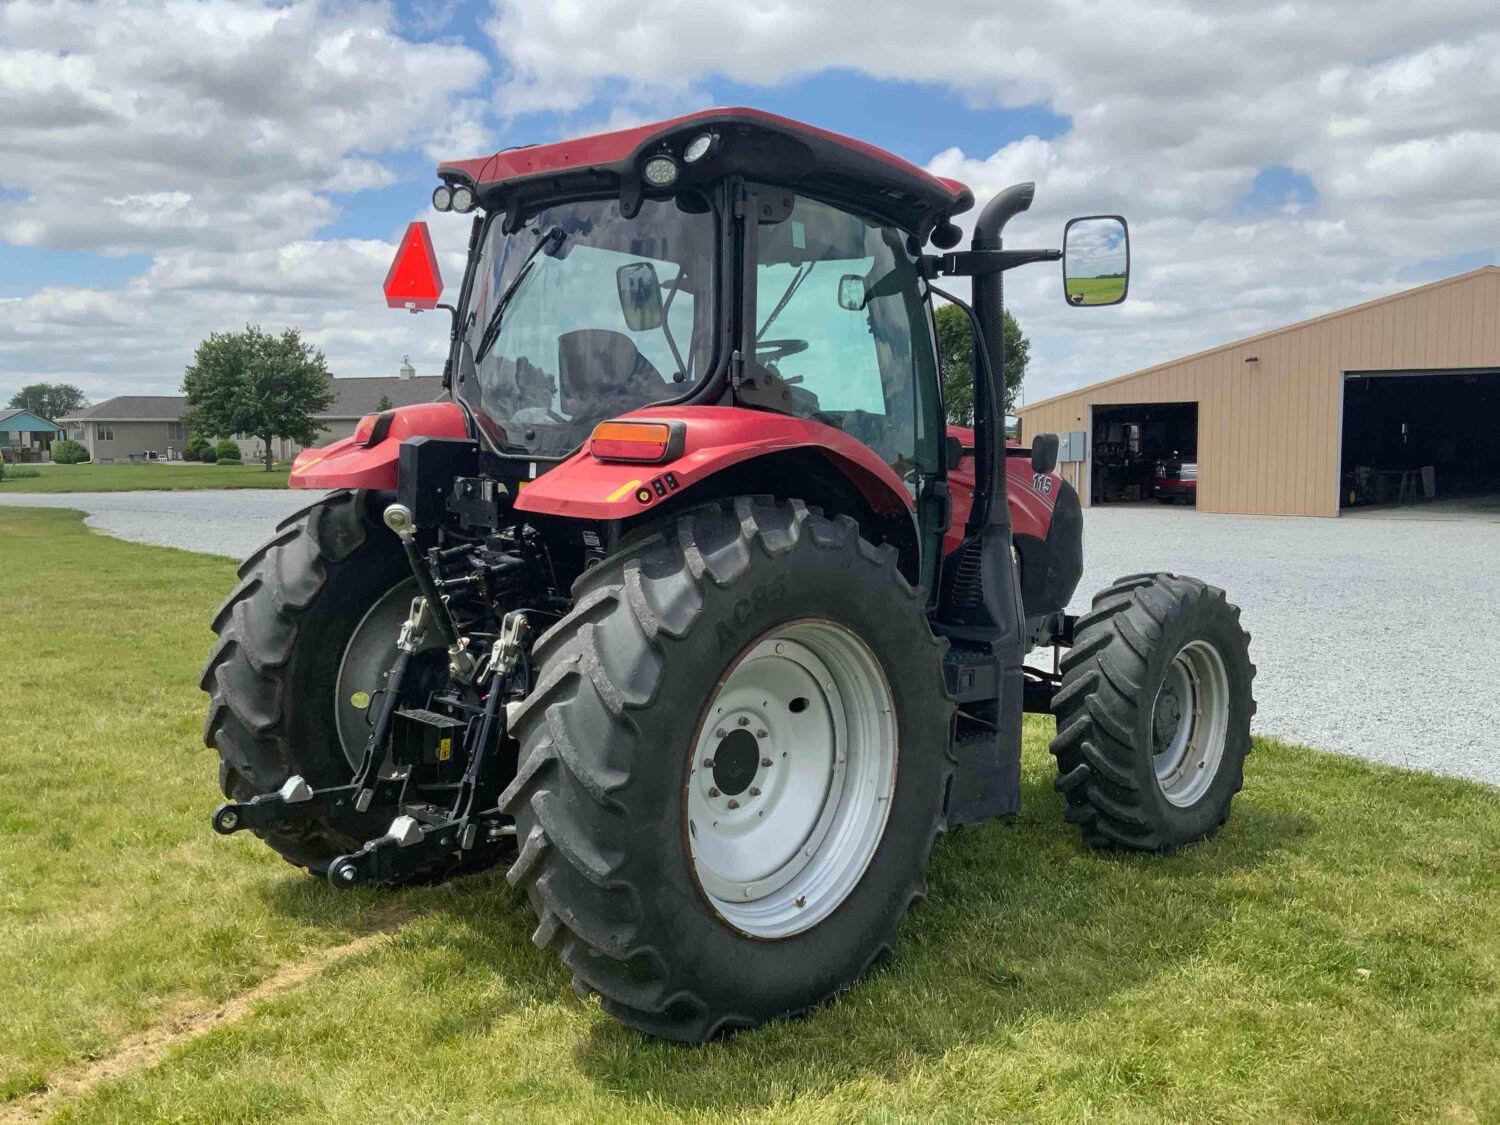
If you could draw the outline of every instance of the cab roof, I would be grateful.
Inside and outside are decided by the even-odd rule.
[[[619,192],[624,200],[650,190],[643,184],[641,168],[650,158],[664,154],[676,159],[680,175],[670,190],[710,183],[729,175],[740,175],[836,199],[888,220],[924,239],[938,222],[968,210],[975,200],[969,188],[958,181],[937,177],[895,155],[865,142],[755,109],[738,107],[704,110],[673,119],[567,141],[510,149],[485,157],[440,164],[438,174],[445,182],[473,186],[482,206],[492,210],[524,211],[528,204],[564,195]],[[691,165],[682,160],[687,144],[707,131],[715,137],[708,154]]]

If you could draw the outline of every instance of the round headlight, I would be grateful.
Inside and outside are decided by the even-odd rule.
[[[461,185],[453,188],[451,195],[451,202],[452,210],[462,213],[467,213],[473,210],[475,205],[475,197],[472,189],[466,186]]]
[[[668,156],[658,156],[652,158],[645,163],[643,170],[643,176],[648,183],[657,187],[664,187],[674,182],[678,175],[678,168],[675,160]]]
[[[437,187],[434,191],[432,197],[432,202],[435,209],[440,212],[448,212],[452,206],[452,189],[445,184]]]
[[[693,139],[684,151],[684,160],[688,163],[694,163],[701,159],[708,153],[714,142],[714,136],[710,133],[704,133]]]

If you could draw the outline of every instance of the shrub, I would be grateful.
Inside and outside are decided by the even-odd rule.
[[[0,459],[0,481],[37,478],[41,475],[37,469],[9,464]]]
[[[204,453],[213,449],[212,443],[200,435],[194,434],[188,440],[183,455],[186,460],[195,461],[202,461],[206,460]]]
[[[228,462],[239,463],[241,459],[241,453],[239,445],[233,439],[223,439],[216,444],[215,449],[217,460],[221,463]]]
[[[206,444],[201,450],[198,459],[204,463],[209,464],[215,463],[218,459],[214,445],[210,444]]]
[[[71,439],[61,439],[54,443],[51,450],[51,458],[54,463],[61,464],[77,464],[89,462],[90,457],[86,446],[79,442]]]

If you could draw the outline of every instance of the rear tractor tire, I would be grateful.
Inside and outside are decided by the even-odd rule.
[[[1050,746],[1060,771],[1055,786],[1066,796],[1065,818],[1080,827],[1085,843],[1098,848],[1174,853],[1180,847],[1213,835],[1227,819],[1234,794],[1243,786],[1243,761],[1250,751],[1253,667],[1238,608],[1227,601],[1223,591],[1192,578],[1166,574],[1142,574],[1122,578],[1095,596],[1091,611],[1076,623],[1074,646],[1062,659],[1063,680],[1053,702],[1058,734]]]
[[[273,537],[239,566],[240,583],[218,610],[211,625],[218,638],[202,673],[201,686],[210,696],[203,740],[220,755],[220,788],[226,797],[240,801],[279,789],[290,775],[300,775],[317,789],[349,783],[362,755],[374,701],[395,655],[395,639],[416,589],[399,543],[382,525],[366,493],[336,492],[283,520]],[[295,833],[263,832],[264,841],[291,863],[321,876],[332,859],[358,849],[364,840],[382,834],[389,824],[372,813],[360,839],[321,823]],[[444,666],[441,649],[424,659]]]
[[[601,562],[574,585],[574,610],[534,645],[538,686],[516,711],[512,729],[521,745],[519,773],[501,801],[516,821],[520,852],[507,878],[524,891],[539,920],[534,942],[557,947],[579,994],[598,993],[605,1011],[631,1028],[693,1043],[809,1009],[848,987],[894,947],[899,919],[925,893],[924,870],[931,846],[943,828],[943,798],[952,769],[948,734],[953,709],[941,676],[944,645],[928,629],[922,595],[899,574],[894,551],[864,542],[850,518],[827,519],[798,503],[745,497],[689,512]]]

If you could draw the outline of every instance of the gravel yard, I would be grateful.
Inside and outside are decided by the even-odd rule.
[[[1337,519],[1229,516],[1147,505],[1088,510],[1085,527],[1085,574],[1071,609],[1085,611],[1094,592],[1119,575],[1156,569],[1190,574],[1222,587],[1242,610],[1256,665],[1257,732],[1374,761],[1500,783],[1500,523],[1488,518],[1455,519],[1383,518],[1367,515]]]
[[[1500,783],[1500,522],[1483,519],[1360,518],[1328,519],[1222,516],[1149,506],[1089,510],[1086,525],[1086,573],[1072,609],[1084,611],[1093,592],[1121,574],[1158,569],[1191,574],[1224,588],[1242,609],[1257,666],[1258,732],[1366,759]],[[90,525],[121,538],[241,558],[259,545],[279,520],[312,500],[304,492],[233,492],[0,495],[0,503],[83,509]]]

